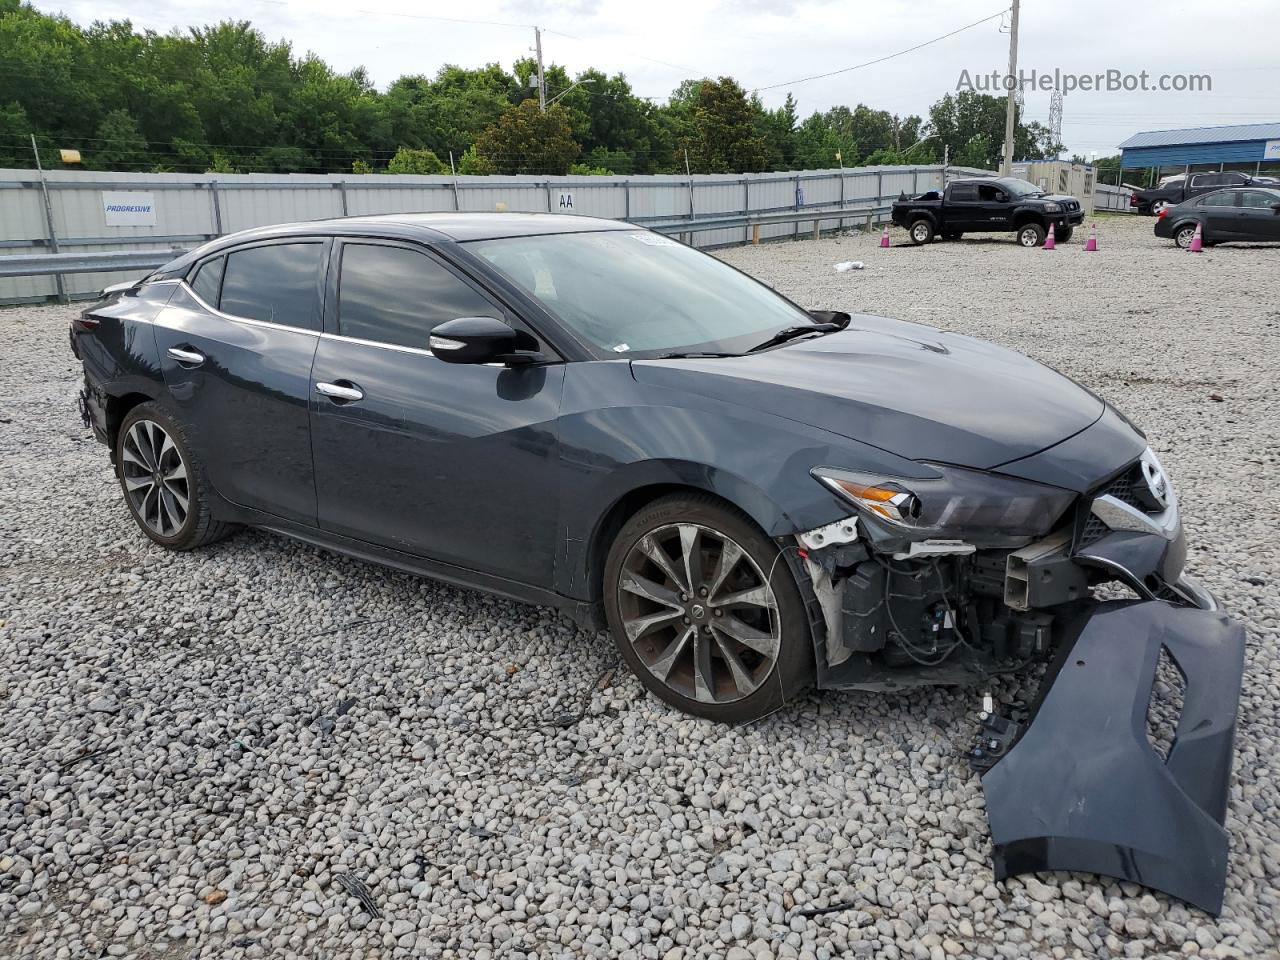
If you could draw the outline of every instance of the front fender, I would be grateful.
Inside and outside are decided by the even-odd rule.
[[[592,563],[603,518],[629,493],[654,485],[678,485],[720,496],[748,514],[766,534],[774,538],[819,526],[847,516],[851,510],[808,473],[815,466],[834,463],[871,471],[918,471],[920,466],[870,446],[758,410],[692,394],[636,383],[626,361],[569,364],[558,427],[560,443],[560,533],[555,574],[557,591],[578,599],[592,599]],[[600,397],[611,398],[601,407]]]

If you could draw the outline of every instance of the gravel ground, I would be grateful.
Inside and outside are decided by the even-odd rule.
[[[1145,427],[1179,486],[1192,545],[1189,566],[1247,624],[1251,637],[1228,819],[1233,847],[1225,911],[1220,921],[1134,886],[1071,873],[993,884],[981,789],[959,756],[973,731],[974,695],[936,689],[900,696],[815,694],[754,726],[731,729],[684,717],[649,698],[617,664],[608,638],[580,632],[556,615],[362,565],[254,531],[194,554],[171,555],[149,544],[128,519],[103,449],[87,438],[73,410],[78,370],[66,347],[67,307],[0,310],[0,657],[0,956],[327,957],[365,956],[702,958],[1280,956],[1280,830],[1273,786],[1279,780],[1280,552],[1276,538],[1280,360],[1280,249],[1221,247],[1195,256],[1150,237],[1150,221],[1107,220],[1097,255],[1082,252],[1082,237],[1052,253],[987,239],[881,249],[867,236],[729,250],[723,256],[810,306],[878,312],[987,337],[1045,360],[1110,398]],[[864,259],[866,270],[835,274],[833,262]],[[804,910],[847,901],[850,908],[811,918]]]

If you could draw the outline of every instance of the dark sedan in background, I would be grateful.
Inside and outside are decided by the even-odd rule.
[[[1139,429],[1095,395],[1022,355],[977,340],[901,321],[801,307],[719,260],[633,224],[551,215],[437,214],[356,218],[258,229],[215,240],[90,306],[72,326],[72,345],[85,370],[82,416],[111,451],[125,503],[144,534],[167,549],[194,549],[248,523],[367,560],[563,610],[585,626],[608,627],[621,655],[650,692],[682,710],[719,721],[758,720],[811,686],[891,692],[924,683],[971,684],[1048,659],[1048,691],[1034,717],[985,714],[982,741],[971,757],[987,788],[999,876],[1043,869],[1088,869],[1142,881],[1217,910],[1226,869],[1223,818],[1244,646],[1244,634],[1183,571],[1186,547],[1174,486]],[[1197,734],[1158,756],[1140,728],[1162,650],[1176,658],[1192,689],[1180,726]],[[1134,592],[1130,601],[1095,599],[1092,587],[1117,580]]]
[[[1184,203],[1169,207],[1161,212],[1154,227],[1154,236],[1171,239],[1181,248],[1189,248],[1197,228],[1201,228],[1202,240],[1205,244],[1232,242],[1280,242],[1280,188],[1250,187],[1217,191],[1204,194]]]

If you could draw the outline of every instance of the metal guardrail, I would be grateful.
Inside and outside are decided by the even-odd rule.
[[[166,250],[25,254],[0,257],[0,278],[106,272],[139,269],[155,269],[187,251],[177,248]]]
[[[0,257],[0,278],[77,274],[131,270],[150,270],[160,266],[187,251],[177,247],[165,250],[21,254]],[[865,220],[869,223],[889,212],[891,207],[882,205],[760,214],[701,217],[658,223],[644,223],[645,227],[664,234],[682,235],[717,230],[814,222],[816,233],[820,222],[835,220]]]

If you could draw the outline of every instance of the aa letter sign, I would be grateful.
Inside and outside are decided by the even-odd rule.
[[[573,192],[560,192],[558,195],[558,212],[567,213],[571,213],[575,212],[575,200]]]
[[[156,224],[156,211],[153,193],[132,191],[124,192],[115,192],[103,191],[102,198],[106,226],[151,226]]]

